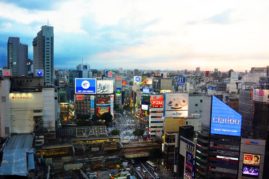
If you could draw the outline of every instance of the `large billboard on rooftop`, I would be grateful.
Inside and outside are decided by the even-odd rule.
[[[227,135],[232,136],[241,136],[241,130],[242,120],[242,116],[216,97],[214,95],[212,98],[212,103],[211,122],[211,134]]]

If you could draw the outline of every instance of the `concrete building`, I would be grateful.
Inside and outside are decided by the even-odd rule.
[[[254,178],[262,179],[263,177],[265,157],[265,149],[266,141],[261,139],[256,139],[242,138],[241,141],[241,146],[239,166],[238,179],[250,179],[256,177]]]
[[[80,70],[82,74],[82,78],[88,78],[92,77],[92,74],[90,70],[90,65],[84,64],[79,64],[78,66],[77,64],[77,69],[79,72]]]
[[[10,80],[8,79],[0,79],[0,137],[5,137],[9,136],[10,132],[10,123],[8,119],[9,119],[9,96],[10,84]]]
[[[34,66],[34,75],[37,76],[43,76],[44,78],[44,85],[47,86],[53,86],[54,84],[54,78],[53,80],[54,72],[54,37],[53,28],[54,27],[45,25],[41,27],[41,29],[37,34],[33,41],[33,46]]]
[[[149,132],[150,136],[160,136],[163,134],[164,118],[163,114],[164,110],[164,99],[163,95],[151,95],[150,98],[150,106],[149,123]]]
[[[28,51],[28,46],[20,43],[20,39],[17,37],[10,37],[8,38],[7,49],[7,56],[8,68],[11,69],[12,76],[26,76],[27,74],[27,69]]]

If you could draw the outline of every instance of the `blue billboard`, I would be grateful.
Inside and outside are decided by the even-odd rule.
[[[181,75],[180,75],[176,77],[178,87],[179,86],[184,86],[184,85],[186,81],[186,80],[185,76]]]
[[[75,93],[78,94],[96,94],[96,79],[94,78],[75,78]]]
[[[230,107],[217,98],[218,97],[213,96],[212,99],[212,103],[211,122],[211,134],[227,135],[232,136],[241,136],[241,130],[242,118],[240,114],[235,111]]]

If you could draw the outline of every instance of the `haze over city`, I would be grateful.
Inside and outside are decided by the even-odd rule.
[[[32,60],[32,40],[41,25],[49,24],[55,27],[55,68],[72,68],[83,60],[83,63],[90,63],[93,68],[120,68],[167,69],[193,69],[199,66],[204,70],[211,70],[215,68],[222,70],[248,70],[253,66],[266,66],[269,58],[268,36],[269,26],[269,18],[268,13],[269,1],[263,0],[256,1],[244,0],[235,1],[231,0],[220,1],[210,0],[203,1],[197,0],[172,0],[168,1],[154,0],[145,1],[141,0],[107,0],[49,1],[18,1],[0,0],[0,10],[0,66],[6,66],[6,44],[9,36],[17,36],[21,38],[21,42],[29,46],[30,57]]]

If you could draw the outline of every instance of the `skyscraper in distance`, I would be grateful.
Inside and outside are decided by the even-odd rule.
[[[8,68],[10,69],[13,76],[26,76],[27,74],[27,69],[28,51],[28,46],[24,44],[21,44],[20,41],[19,37],[10,37],[8,38],[7,49],[7,56]]]
[[[46,25],[41,27],[41,29],[37,34],[33,41],[33,48],[34,68],[34,74],[35,76],[39,76],[44,78],[44,86],[53,86],[54,82],[53,80],[54,68],[54,36],[53,27],[51,26]]]

